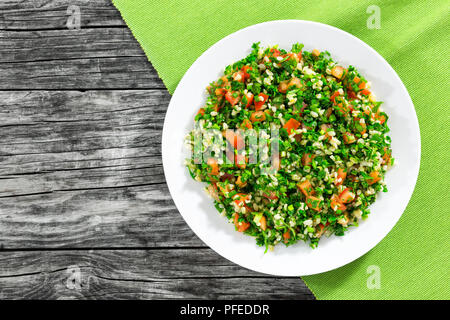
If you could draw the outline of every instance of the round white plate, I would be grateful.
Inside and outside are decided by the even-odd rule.
[[[222,256],[246,268],[268,274],[284,276],[299,276],[320,273],[340,267],[365,254],[386,236],[400,218],[412,194],[418,174],[420,163],[420,135],[418,122],[412,101],[404,85],[392,67],[372,48],[357,38],[339,29],[316,22],[292,20],[280,20],[267,22],[251,26],[238,31],[220,40],[201,55],[189,69],[180,82],[170,102],[164,124],[162,143],[162,152],[164,171],[171,195],[178,209],[187,223],[200,239]],[[189,155],[184,146],[184,136],[192,129],[194,116],[206,100],[206,86],[222,74],[226,66],[250,54],[252,43],[260,41],[263,46],[276,44],[289,51],[293,43],[303,43],[307,51],[317,48],[321,51],[328,50],[334,60],[344,66],[353,65],[372,83],[372,90],[380,100],[384,102],[383,107],[389,116],[388,124],[391,129],[393,156],[396,160],[396,165],[385,175],[389,193],[380,193],[378,200],[370,207],[371,213],[367,220],[360,223],[359,227],[352,228],[342,237],[322,238],[317,249],[311,249],[304,241],[289,247],[282,245],[276,246],[274,251],[264,254],[264,248],[256,245],[254,238],[235,231],[234,225],[230,223],[215,210],[212,199],[203,192],[205,185],[192,179],[183,163]]]

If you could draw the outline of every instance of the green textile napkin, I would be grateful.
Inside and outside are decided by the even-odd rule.
[[[448,157],[450,132],[449,128],[450,120],[446,95],[449,89],[449,4],[447,0],[421,1],[379,1],[375,0],[345,1],[271,1],[219,0],[215,1],[195,0],[112,0],[171,93],[189,67],[206,49],[225,36],[244,27],[269,20],[296,19],[317,21],[340,28],[358,37],[378,51],[394,68],[405,84],[413,100],[419,120],[422,142],[421,168],[415,191],[409,204],[401,219],[384,240],[368,253],[352,263],[333,271],[303,278],[318,299],[450,299],[449,246],[449,215],[450,210]],[[380,28],[368,28],[377,26],[373,19],[377,13],[377,6],[380,10]]]

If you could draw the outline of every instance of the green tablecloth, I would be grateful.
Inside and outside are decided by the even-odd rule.
[[[112,0],[171,93],[189,67],[206,49],[225,36],[244,27],[269,20],[296,19],[317,21],[340,28],[360,38],[380,53],[394,68],[405,84],[413,100],[419,120],[422,140],[421,168],[416,188],[409,204],[401,219],[388,236],[371,251],[352,263],[333,271],[303,278],[318,299],[450,299],[449,246],[449,169],[447,157],[449,153],[450,119],[445,95],[449,89],[449,2],[444,0],[422,1],[380,1],[376,0],[344,1],[315,0],[311,1],[221,0],[214,1],[196,0],[160,0],[156,1],[140,0]],[[380,9],[380,29],[367,28],[367,19],[373,27],[374,5]]]

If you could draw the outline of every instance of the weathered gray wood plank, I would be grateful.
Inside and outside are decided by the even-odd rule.
[[[64,190],[137,185],[164,182],[160,146],[164,116],[170,96],[165,91],[67,91],[59,92],[22,91],[18,92],[0,92],[1,105],[0,112],[0,176],[1,182],[0,197],[6,196]]]
[[[176,250],[144,250],[56,251],[0,252],[0,299],[26,298],[31,299],[154,299],[285,299],[313,299],[314,297],[298,278],[288,278],[270,277],[241,268],[223,258],[218,256],[211,249],[178,249]]]
[[[68,191],[60,191],[17,197],[0,198],[0,246],[5,249],[38,248],[142,248],[165,247],[205,247],[184,221],[173,203],[165,183],[131,187],[101,188],[88,190]]]
[[[127,28],[107,28],[101,27],[92,29],[71,30],[67,29],[59,30],[27,31],[0,31],[0,41],[2,45],[0,48],[0,63],[39,62],[39,61],[60,60],[107,58],[110,57],[116,58],[121,57],[145,57],[144,53],[137,42],[132,36],[131,31]]]
[[[139,45],[121,19],[119,14],[109,0],[84,1],[80,0],[72,2],[62,1],[24,1],[20,2],[8,0],[0,3],[0,85],[0,90],[37,89],[121,89],[152,88],[165,89],[164,85],[151,65]],[[64,25],[67,19],[66,10],[69,5],[78,5],[82,12],[82,30],[70,30]]]
[[[114,7],[110,0],[73,0],[69,1],[65,0],[25,0],[21,1],[13,0],[2,0],[0,3],[0,30],[28,30],[65,28],[68,19],[67,10],[69,6],[79,6],[81,13],[81,28],[95,27],[100,26],[118,26],[125,27],[125,24],[121,18],[119,13]]]
[[[43,299],[86,298],[256,298],[313,299],[312,294],[298,278],[272,278],[246,270],[222,258],[209,249],[196,237],[180,216],[171,199],[164,180],[160,155],[162,121],[170,97],[160,79],[109,0],[2,0],[0,4],[0,247],[9,251],[0,250],[0,299],[24,298]],[[72,4],[81,9],[81,30],[67,30],[67,9]]]
[[[166,89],[157,73],[148,61],[139,45],[127,28],[96,28],[94,29],[68,30],[16,31],[0,31],[0,90],[37,89],[46,89],[50,90],[63,89],[128,89],[149,88]]]
[[[170,96],[167,92],[142,90],[128,91],[59,91],[46,92],[36,91],[0,92],[0,129],[0,243],[4,248],[111,247],[204,246],[184,222],[173,204],[164,179],[160,147],[163,120]]]

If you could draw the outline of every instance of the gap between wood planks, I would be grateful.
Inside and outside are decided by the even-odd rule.
[[[143,110],[147,118],[160,121],[169,97],[164,85],[109,0],[74,0],[67,2],[56,0],[2,0],[0,4],[0,72],[4,78],[0,84],[1,120],[0,142],[0,183],[9,183],[0,200],[0,291],[0,298],[37,298],[41,299],[70,298],[216,298],[313,299],[312,294],[298,278],[281,278],[262,275],[242,268],[222,258],[202,243],[185,224],[170,198],[162,173],[160,147],[160,127],[148,128],[140,124],[132,109]],[[66,26],[68,5],[78,5],[82,12],[81,30],[68,30]],[[120,97],[124,92],[140,95],[109,104],[111,96]],[[147,144],[138,138],[141,133],[154,134],[156,139]],[[137,102],[135,107],[119,109],[120,104],[126,104]],[[17,99],[19,94],[31,94],[28,100]],[[148,91],[164,96],[149,98]],[[116,136],[117,140],[110,140],[110,132]],[[88,114],[95,120],[79,117]],[[117,152],[126,152],[120,157],[116,156]],[[147,159],[152,165],[144,165]],[[125,119],[125,124],[117,119]]]
[[[50,251],[2,252],[0,258],[0,298],[5,299],[80,299],[103,298],[142,299],[308,299],[314,298],[298,277],[274,277],[258,273],[242,268],[215,254],[210,248],[197,248],[196,249],[162,250],[126,250],[76,251],[72,250]]]

